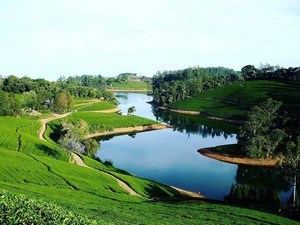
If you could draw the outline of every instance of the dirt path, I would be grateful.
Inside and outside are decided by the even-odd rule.
[[[130,195],[137,196],[143,198],[143,197],[136,192],[124,182],[116,177],[108,173],[103,171],[98,170],[97,171],[104,174],[112,178],[118,182],[119,186],[126,190]],[[96,169],[93,168],[86,165],[84,162],[76,153],[72,152],[71,153],[71,158],[74,159],[70,162],[72,162],[80,166],[81,166],[92,169],[96,170]]]
[[[68,116],[69,115],[73,113],[74,112],[68,112],[70,113],[60,114],[62,115],[58,114],[55,114],[52,116],[51,117],[40,120],[42,124],[42,125],[39,131],[38,132],[39,139],[46,141],[46,139],[44,137],[44,133],[46,130],[46,124],[51,121],[59,118],[63,118]]]

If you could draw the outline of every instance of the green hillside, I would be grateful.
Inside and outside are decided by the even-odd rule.
[[[169,107],[175,109],[197,111],[219,117],[230,119],[245,119],[247,113],[251,107],[260,103],[269,97],[283,102],[283,107],[290,108],[299,108],[300,102],[300,82],[256,80],[254,81],[237,82],[230,85],[218,88],[201,93],[196,97],[184,99],[170,104]]]
[[[0,147],[3,147],[7,149],[18,151],[30,154],[34,154],[44,156],[48,156],[62,160],[67,161],[69,160],[69,154],[58,146],[56,144],[43,141],[38,138],[38,131],[41,127],[41,123],[35,118],[28,119],[22,118],[4,117],[0,117]]]
[[[190,202],[180,201],[188,198],[171,187],[149,180],[136,177],[131,175],[126,172],[90,158],[80,155],[85,164],[90,167],[85,167],[69,163],[69,153],[57,145],[50,137],[54,127],[61,121],[56,119],[48,124],[45,136],[46,141],[39,139],[38,134],[41,124],[37,117],[22,118],[0,117],[0,189],[8,191],[0,191],[0,220],[7,220],[7,224],[12,224],[15,220],[17,224],[44,223],[51,221],[55,224],[61,224],[61,219],[66,224],[88,224],[92,220],[100,224],[197,224],[201,223],[210,224],[266,224],[270,223],[281,224],[297,224],[296,222],[285,218],[264,212],[218,204],[209,203],[201,201]],[[68,117],[73,121],[86,120],[89,125],[102,124],[116,128],[120,127],[150,124],[155,122],[136,116],[121,116],[117,114],[102,114],[90,112],[76,112]],[[123,182],[140,196],[131,195],[124,187],[120,185],[119,181]],[[15,196],[18,193],[24,194],[26,197]]]

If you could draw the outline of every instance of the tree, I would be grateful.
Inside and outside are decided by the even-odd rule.
[[[16,116],[21,114],[21,105],[19,101],[15,98],[14,94],[11,93],[9,94],[2,91],[0,91],[0,116]]]
[[[272,158],[276,154],[275,150],[282,140],[287,135],[284,131],[278,128],[274,125],[274,121],[278,116],[277,112],[282,103],[269,98],[264,102],[258,106],[253,107],[248,115],[248,119],[245,123],[240,129],[238,137],[238,141],[241,146],[243,151],[251,158]]]
[[[62,113],[64,113],[71,109],[72,107],[72,97],[68,92],[62,91],[55,95],[54,104],[54,111]]]
[[[88,132],[88,125],[86,121],[80,120],[81,121],[75,123],[68,120],[64,120],[62,123],[62,127],[61,129],[62,135],[59,140],[58,142],[69,151],[78,151],[82,153],[86,152],[85,151],[85,146],[81,143],[83,142],[85,137]]]
[[[33,91],[32,90],[28,92],[24,92],[23,95],[23,105],[25,108],[29,108],[34,110],[35,109],[38,107],[38,101],[37,94]]]
[[[252,65],[248,65],[244,66],[241,70],[242,75],[245,80],[254,79],[258,76],[257,75],[258,70]]]
[[[83,143],[85,147],[85,155],[87,155],[89,157],[95,158],[95,155],[98,150],[100,147],[100,143],[98,142],[94,139],[87,139],[83,141]]]
[[[136,111],[136,110],[135,106],[132,106],[128,108],[127,113],[129,115],[130,115]]]

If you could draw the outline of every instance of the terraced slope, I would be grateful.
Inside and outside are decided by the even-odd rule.
[[[170,104],[170,108],[178,110],[197,111],[206,114],[222,118],[240,120],[245,119],[247,113],[252,106],[257,105],[268,98],[272,98],[284,102],[283,107],[296,109],[300,110],[300,82],[282,81],[276,81],[258,80],[256,81],[248,81],[235,83],[231,85],[222,87],[199,94],[199,96],[191,98],[187,98]]]

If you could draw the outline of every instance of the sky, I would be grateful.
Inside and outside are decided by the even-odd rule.
[[[250,64],[258,66],[262,63],[266,63],[288,67],[300,66],[300,0],[159,0],[57,0],[0,0],[0,75],[5,76],[13,74],[20,77],[25,76],[55,80],[62,76],[71,76],[87,74],[91,75],[114,76],[124,72],[131,72],[151,77],[158,71],[183,69],[189,67],[198,66],[202,67],[219,66],[240,70],[243,66]]]

